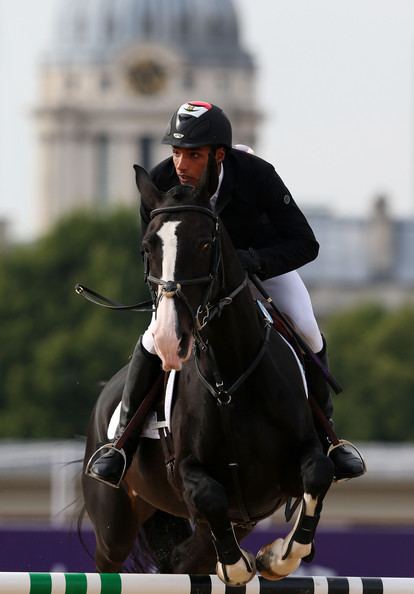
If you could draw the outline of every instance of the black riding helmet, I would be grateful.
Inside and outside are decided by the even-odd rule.
[[[184,148],[191,148],[207,145],[224,146],[231,149],[232,143],[232,132],[231,123],[220,107],[201,101],[191,101],[180,106],[173,115],[161,143]]]

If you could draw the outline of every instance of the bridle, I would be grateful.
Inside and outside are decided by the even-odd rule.
[[[156,277],[150,273],[148,258],[145,263],[145,279],[150,288],[153,297],[155,313],[162,297],[170,298],[176,297],[182,300],[186,306],[193,320],[193,333],[195,344],[195,361],[198,374],[204,384],[220,405],[229,404],[233,394],[254,370],[262,358],[267,348],[270,334],[270,329],[273,323],[270,316],[263,318],[266,330],[262,345],[256,356],[248,367],[230,387],[225,387],[211,346],[203,338],[199,332],[216,316],[220,315],[224,307],[231,304],[234,298],[247,286],[248,278],[245,274],[242,280],[232,292],[225,297],[212,302],[214,287],[222,269],[222,258],[220,224],[219,220],[209,208],[193,205],[181,205],[157,208],[151,212],[151,219],[161,214],[192,211],[201,213],[213,219],[215,226],[211,264],[209,275],[182,280],[167,280]],[[182,288],[186,286],[208,284],[201,303],[194,312]],[[206,378],[199,367],[199,356],[201,351],[206,352],[209,359],[209,366],[214,378],[213,383]],[[153,284],[163,287],[158,295],[152,286]]]
[[[215,286],[222,271],[221,263],[222,259],[220,222],[217,216],[208,208],[196,205],[177,205],[158,208],[151,211],[150,215],[151,219],[161,214],[167,214],[183,212],[198,212],[212,219],[214,223],[214,231],[212,240],[213,246],[209,273],[205,276],[176,280],[162,279],[151,274],[149,267],[148,253],[144,252],[144,277],[152,295],[155,312],[156,312],[160,302],[163,298],[177,297],[184,303],[193,321],[193,333],[197,343],[204,344],[199,332],[217,315],[221,313],[224,307],[232,303],[233,299],[247,284],[246,274],[240,284],[227,296],[212,302]],[[200,303],[194,312],[183,290],[185,286],[208,285]],[[153,284],[162,287],[158,294],[154,289]]]
[[[126,305],[110,299],[79,283],[75,287],[75,291],[93,303],[105,308],[122,311],[150,311],[156,314],[160,300],[165,297],[169,298],[176,297],[181,299],[187,308],[193,322],[193,333],[196,339],[203,342],[199,333],[215,316],[220,314],[225,306],[231,304],[234,298],[239,293],[247,286],[248,279],[246,274],[240,283],[229,295],[212,302],[215,285],[223,271],[221,265],[221,233],[219,220],[209,208],[195,205],[178,205],[158,208],[151,211],[150,215],[151,219],[160,214],[191,211],[198,212],[211,218],[214,222],[213,247],[209,272],[207,276],[195,277],[190,279],[172,280],[166,280],[157,277],[150,273],[148,254],[144,251],[143,257],[144,263],[144,279],[151,293],[152,300]],[[182,288],[186,286],[206,284],[207,287],[200,304],[194,312]],[[158,294],[153,285],[161,286],[162,290]]]

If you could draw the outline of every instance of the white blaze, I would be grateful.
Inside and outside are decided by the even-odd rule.
[[[162,361],[164,370],[180,369],[182,362],[178,356],[179,340],[176,333],[177,317],[173,298],[168,298],[164,296],[161,300],[158,307],[156,320],[152,322],[151,327],[157,352]],[[159,230],[157,234],[160,238],[162,242],[163,254],[161,278],[165,281],[174,281],[178,242],[177,233],[177,228],[181,221],[170,221],[164,223]],[[159,287],[158,292],[161,293],[163,287]]]
[[[162,274],[162,278],[167,281],[175,281],[175,267],[177,255],[177,248],[178,242],[176,230],[180,222],[178,221],[171,221],[169,222],[165,222],[159,230],[157,234],[160,238],[162,242],[163,248]]]

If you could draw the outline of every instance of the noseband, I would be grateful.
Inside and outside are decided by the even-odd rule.
[[[145,280],[151,291],[155,308],[157,308],[161,299],[166,298],[178,297],[184,302],[193,320],[194,326],[194,331],[198,336],[198,331],[202,329],[216,314],[221,312],[224,306],[230,304],[235,295],[247,285],[247,275],[239,286],[228,296],[220,300],[214,306],[210,302],[215,284],[218,279],[221,261],[221,239],[219,219],[209,208],[195,205],[179,205],[157,208],[150,212],[151,219],[161,214],[181,212],[198,212],[209,217],[214,221],[215,227],[213,238],[213,249],[209,275],[189,279],[173,280],[166,280],[156,277],[150,273],[148,258],[144,253]],[[200,305],[194,313],[181,287],[202,284],[208,285]],[[158,296],[152,287],[153,283],[162,287]]]

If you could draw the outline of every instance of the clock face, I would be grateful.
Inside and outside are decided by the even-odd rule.
[[[145,95],[149,95],[157,93],[165,86],[166,80],[166,72],[164,67],[160,64],[150,59],[146,59],[135,63],[130,66],[127,71],[127,76],[130,87],[135,92]]]

